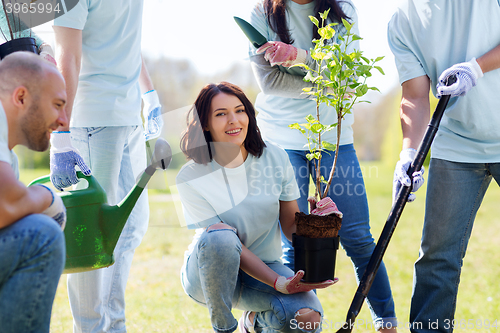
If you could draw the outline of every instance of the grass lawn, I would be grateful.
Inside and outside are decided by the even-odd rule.
[[[165,200],[168,196],[153,191],[150,196],[151,219],[149,229],[135,256],[127,287],[127,326],[129,332],[212,332],[207,310],[190,299],[182,290],[179,279],[179,272],[183,259],[183,254],[191,240],[193,232],[179,226],[173,202]],[[500,266],[497,261],[498,239],[500,232],[500,219],[497,206],[500,201],[500,188],[493,182],[478,214],[464,263],[456,314],[457,324],[456,331],[496,331],[500,325],[500,287],[496,279],[500,274]],[[425,188],[419,190],[417,201],[407,205],[384,258],[390,277],[401,332],[409,332],[403,327],[407,324],[412,285],[413,263],[417,259],[423,219]],[[344,251],[339,249],[336,272],[341,282],[332,287],[318,292],[325,311],[325,323],[324,332],[336,332],[335,326],[343,323],[356,288],[356,283],[352,266]],[[378,162],[363,163],[371,217],[372,233],[377,240],[391,208],[392,168]],[[72,332],[72,320],[66,290],[66,275],[62,275],[52,314],[51,332],[63,333]],[[354,332],[373,332],[370,315],[365,302]],[[22,173],[23,179],[32,179],[42,172]],[[497,328],[486,329],[486,325],[497,320]],[[242,312],[235,309],[234,313],[237,319]]]

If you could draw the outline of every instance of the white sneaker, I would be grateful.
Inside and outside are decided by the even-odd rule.
[[[238,328],[240,332],[241,333],[255,333],[253,325],[250,321],[249,318],[249,313],[250,315],[251,311],[244,311],[238,322]]]

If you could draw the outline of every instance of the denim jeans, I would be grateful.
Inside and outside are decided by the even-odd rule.
[[[500,185],[500,163],[489,164],[477,163],[460,163],[437,159],[431,159],[429,170],[425,217],[419,257],[415,264],[414,279],[414,286],[411,304],[410,319],[412,326],[412,332],[453,332],[452,323],[455,311],[462,264],[470,237],[475,217],[492,178]]]
[[[114,251],[115,262],[112,266],[92,271],[68,275],[68,291],[71,309],[74,321],[74,332],[126,332],[125,321],[125,289],[135,249],[140,243],[146,231],[149,218],[149,208],[146,190],[139,198],[126,223]],[[74,147],[78,149],[85,161],[91,169],[94,176],[106,192],[108,203],[114,205],[120,202],[129,192],[135,184],[137,177],[146,169],[146,154],[144,136],[142,127],[136,126],[113,126],[111,127],[83,128],[71,128],[71,137]]]
[[[48,216],[40,214],[29,215],[6,227],[0,229],[0,327],[1,333],[33,332],[40,333],[49,332],[52,306],[60,276],[64,268],[65,260],[65,242],[63,233],[57,223]]]
[[[314,292],[300,293],[289,295],[281,294],[273,288],[251,277],[239,269],[241,249],[241,243],[234,230],[224,229],[204,231],[193,251],[186,259],[181,272],[181,282],[186,293],[198,303],[208,308],[213,329],[217,332],[235,332],[237,325],[237,321],[231,313],[232,308],[256,312],[255,321],[255,332],[309,332],[300,329],[294,318],[296,312],[303,308],[313,309],[323,315],[323,310],[320,303]],[[283,264],[275,262],[266,264],[280,275],[288,277],[293,276],[293,272]],[[310,332],[320,332],[319,328]]]
[[[353,263],[358,284],[363,275],[375,246],[370,230],[369,219],[369,212],[364,181],[353,144],[340,146],[336,169],[329,191],[328,195],[336,204],[343,215],[342,226],[339,234],[341,244]],[[387,273],[384,263],[382,262],[368,294],[367,301],[376,329],[383,327],[397,327],[397,321],[394,308],[394,303]],[[315,181],[316,177],[313,163],[306,158],[307,151],[297,150],[287,150],[292,165],[294,169],[301,196],[297,201],[301,212],[309,213],[309,209],[307,199],[309,191],[310,175]],[[284,254],[284,261],[292,270],[294,266],[294,251],[290,241],[282,234],[282,243]],[[322,159],[321,172],[326,181],[328,179],[334,159],[334,150],[323,153]]]

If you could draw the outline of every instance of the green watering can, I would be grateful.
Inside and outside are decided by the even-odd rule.
[[[127,219],[148,182],[157,169],[166,169],[170,163],[172,156],[171,148],[164,139],[160,138],[156,141],[152,162],[139,178],[138,182],[121,202],[113,207],[107,203],[107,195],[96,179],[92,176],[85,176],[82,172],[77,172],[78,178],[86,179],[88,183],[88,188],[62,192],[58,193],[62,199],[67,209],[67,220],[64,232],[66,244],[66,261],[63,273],[75,273],[93,270],[110,266],[114,263],[113,252]],[[28,185],[41,184],[50,182],[50,176],[44,176],[33,181]]]

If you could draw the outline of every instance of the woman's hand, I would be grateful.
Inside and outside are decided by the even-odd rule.
[[[301,63],[305,63],[307,55],[307,51],[300,49],[296,48],[293,46],[282,42],[276,41],[270,41],[265,44],[258,49],[257,50],[257,54],[265,52],[264,58],[269,61],[272,66],[279,65],[286,67],[290,67],[293,65]]]
[[[293,294],[303,292],[307,292],[314,289],[320,289],[328,287],[338,282],[338,278],[336,278],[332,281],[333,280],[327,280],[322,282],[316,283],[309,283],[301,282],[302,277],[304,276],[305,272],[300,269],[294,276],[287,278],[283,276],[279,276],[274,283],[274,289],[284,294]]]

